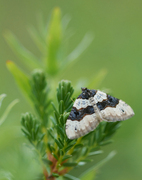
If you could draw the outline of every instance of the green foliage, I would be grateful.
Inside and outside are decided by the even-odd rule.
[[[45,74],[40,71],[35,71],[32,76],[30,83],[32,87],[33,102],[37,103],[35,107],[37,106],[36,111],[39,117],[39,118],[35,117],[29,113],[22,116],[21,123],[23,127],[22,130],[24,134],[32,145],[39,156],[41,163],[45,165],[45,169],[49,168],[51,170],[45,172],[50,176],[57,177],[61,175],[66,179],[68,175],[66,173],[74,167],[77,166],[81,166],[89,162],[89,161],[93,161],[92,157],[100,154],[104,151],[98,150],[103,146],[108,144],[112,142],[110,138],[119,127],[120,123],[116,122],[114,123],[102,122],[96,129],[85,136],[80,138],[76,140],[69,140],[66,135],[65,130],[65,123],[67,119],[73,104],[72,96],[74,91],[70,81],[62,80],[59,84],[57,90],[57,107],[52,101],[52,110],[54,111],[50,111],[50,107],[46,105],[45,115],[49,108],[50,115],[47,116],[47,121],[51,120],[52,124],[46,123],[42,123],[45,122],[43,114],[39,112],[40,107],[44,107],[44,104],[48,103],[47,93],[45,93],[47,88],[46,89],[47,84],[45,80]],[[33,89],[37,89],[34,93]]]
[[[0,94],[0,107],[1,107],[3,99],[6,97],[6,94],[2,94],[1,96]]]
[[[7,31],[5,34],[5,38],[7,42],[10,46],[12,49],[23,63],[25,64],[28,69],[37,68],[41,67],[41,64],[40,63],[35,56],[22,45],[18,40],[11,32]]]
[[[23,94],[27,97],[34,108],[34,113],[26,113],[22,115],[21,121],[23,133],[30,143],[30,147],[35,154],[43,170],[41,177],[38,179],[47,179],[51,178],[54,179],[58,178],[67,179],[72,179],[76,180],[79,179],[67,174],[69,171],[75,167],[83,166],[85,164],[93,161],[96,155],[103,153],[102,146],[107,145],[112,142],[111,138],[112,136],[120,126],[119,122],[112,123],[104,122],[100,123],[96,129],[85,136],[74,140],[68,139],[65,132],[65,124],[72,107],[74,98],[79,94],[77,86],[78,86],[80,92],[81,84],[81,80],[76,86],[76,90],[74,94],[74,89],[70,81],[66,80],[60,81],[56,92],[55,90],[58,82],[61,78],[60,77],[64,70],[76,61],[90,44],[92,41],[92,35],[86,34],[81,42],[72,52],[65,56],[64,47],[64,43],[66,39],[65,33],[69,19],[67,18],[63,21],[61,17],[61,13],[59,8],[54,8],[48,28],[42,24],[40,27],[40,33],[35,29],[31,27],[29,31],[31,36],[41,53],[41,56],[36,58],[32,53],[22,46],[12,33],[5,34],[6,40],[19,57],[22,63],[32,70],[32,74],[28,75],[12,62],[8,60],[7,67],[12,74],[16,82]],[[96,75],[96,79],[92,76],[92,80],[83,81],[83,86],[91,87],[98,86],[105,76],[106,74],[106,70],[102,70]],[[80,178],[82,180],[86,177],[90,180],[92,180],[96,174],[97,168],[94,168],[92,174],[92,169],[83,174]],[[0,99],[0,105],[4,97],[3,95]],[[110,159],[111,158],[106,158],[105,162]],[[41,69],[34,69],[39,68]]]
[[[56,8],[53,13],[52,16],[52,20],[50,21],[49,28],[49,32],[47,36],[48,49],[47,50],[47,70],[48,74],[53,75],[57,73],[59,68],[59,56],[61,45],[62,39],[62,35],[61,18],[61,13],[59,8]]]
[[[31,89],[31,96],[33,103],[34,106],[36,111],[38,114],[41,120],[44,125],[47,125],[48,121],[48,114],[49,110],[48,107],[50,103],[50,99],[49,101],[48,98],[49,91],[47,83],[46,76],[41,70],[36,70],[32,73],[32,77],[30,81]]]
[[[2,125],[2,124],[6,119],[9,113],[14,106],[16,104],[20,101],[16,99],[16,100],[13,101],[9,104],[4,112],[0,118],[0,125]],[[1,96],[0,94],[0,109],[2,104],[2,103],[4,99],[6,96],[6,94],[2,94]]]
[[[29,82],[29,78],[16,64],[11,61],[7,61],[7,62],[6,64],[8,69],[12,74],[18,86],[22,92],[28,99],[29,101],[30,87]]]
[[[66,44],[69,43],[71,37],[69,32],[67,36],[66,35],[68,26],[70,19],[65,16],[62,20],[61,16],[61,12],[59,8],[55,8],[52,13],[50,22],[48,24],[48,31],[47,29],[47,25],[43,25],[41,17],[39,20],[39,32],[33,27],[29,28],[29,32],[38,49],[41,53],[39,57],[35,57],[35,55],[22,45],[19,41],[11,32],[7,31],[4,35],[7,42],[12,49],[23,64],[30,72],[36,68],[41,69],[45,72],[48,78],[48,82],[50,82],[50,88],[55,89],[58,82],[61,78],[66,68],[71,68],[73,64],[79,60],[81,56],[91,43],[93,39],[93,34],[87,33],[81,41],[73,51],[69,53],[66,52]],[[10,71],[13,75],[15,80],[19,87],[23,92],[27,99],[27,94],[29,94],[29,88],[27,82],[29,78],[26,73],[13,63],[12,61],[8,61],[7,66]],[[92,79],[86,83],[80,84],[87,86],[89,85],[90,88],[94,87],[94,79],[101,81],[106,74],[106,70],[102,69],[98,74],[98,76],[96,74],[92,75]],[[94,77],[99,77],[97,79]],[[80,92],[80,85],[79,90]]]
[[[34,116],[29,113],[27,113],[23,115],[21,119],[21,123],[23,128],[22,129],[23,132],[26,137],[34,147],[37,151],[39,154],[40,152],[41,157],[44,157],[45,151],[45,146],[43,142],[42,141],[44,137],[45,134],[41,132],[41,125]]]
[[[26,114],[22,116],[21,123],[24,128],[23,130],[22,128],[22,130],[31,143],[33,143],[33,145],[38,138],[39,128],[39,124],[35,118],[29,113],[26,113]]]
[[[112,158],[115,156],[116,152],[114,151],[112,151],[108,156],[97,164],[88,169],[80,176],[80,180],[84,180],[89,179],[90,180],[94,180],[96,176],[96,171],[103,165],[107,162]]]

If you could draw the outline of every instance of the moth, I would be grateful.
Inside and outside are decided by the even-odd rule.
[[[90,90],[86,88],[81,88],[82,92],[75,101],[73,105],[72,109],[66,122],[66,133],[68,138],[71,139],[75,139],[85,135],[92,131],[98,126],[100,122],[105,121],[111,122],[122,121],[131,118],[134,114],[134,112],[132,108],[127,104],[123,101],[98,90]]]

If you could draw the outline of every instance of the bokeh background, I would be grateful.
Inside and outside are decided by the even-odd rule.
[[[20,117],[22,112],[30,111],[30,107],[19,91],[11,75],[7,69],[5,63],[9,59],[20,65],[19,61],[7,44],[3,36],[6,30],[12,31],[25,46],[38,55],[37,50],[29,35],[27,30],[30,25],[37,26],[37,20],[38,14],[42,14],[45,22],[49,19],[51,13],[54,7],[60,7],[63,15],[68,14],[72,17],[69,26],[75,33],[72,37],[68,46],[68,51],[71,51],[80,41],[86,32],[92,32],[95,37],[93,42],[80,58],[78,62],[72,66],[72,71],[65,71],[65,78],[70,80],[74,83],[77,78],[87,77],[88,78],[103,68],[107,69],[108,73],[104,81],[100,86],[100,89],[106,88],[111,90],[111,92],[115,97],[120,98],[130,104],[134,110],[136,116],[122,123],[122,126],[113,138],[115,142],[108,146],[103,148],[104,154],[96,158],[96,163],[102,159],[112,150],[117,150],[117,155],[100,169],[97,176],[97,180],[142,180],[142,129],[141,104],[142,98],[141,94],[142,90],[142,28],[142,0],[121,0],[117,1],[111,0],[107,0],[100,1],[94,0],[79,0],[75,1],[56,0],[51,1],[47,0],[35,0],[25,1],[14,0],[10,1],[4,0],[0,0],[0,94],[6,93],[7,97],[4,102],[1,110],[0,115],[11,101],[18,98],[20,100],[19,104],[14,107],[6,121],[0,128],[0,169],[11,170],[14,172],[20,168],[24,170],[25,167],[21,167],[21,159],[26,162],[33,161],[30,154],[24,157],[20,154],[19,145],[23,143],[22,137],[17,136],[18,132],[20,135]],[[72,174],[76,175],[85,169],[86,167],[72,171]],[[27,168],[29,174],[35,170],[31,163],[31,169]],[[20,171],[19,173],[19,177],[26,172]],[[1,175],[0,179],[4,179]],[[19,162],[19,156],[21,157]]]

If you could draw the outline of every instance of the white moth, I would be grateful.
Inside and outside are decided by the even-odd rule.
[[[75,139],[85,135],[94,130],[98,125],[101,121],[106,121],[111,122],[122,121],[128,119],[134,115],[134,112],[130,106],[128,105],[123,101],[118,99],[98,90],[90,90],[86,88],[82,88],[82,92],[75,101],[73,107],[69,116],[66,122],[66,133],[68,138],[71,139]]]

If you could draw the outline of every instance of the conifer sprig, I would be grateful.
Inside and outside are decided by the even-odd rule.
[[[112,142],[111,137],[121,124],[117,122],[113,123],[104,122],[100,123],[96,129],[85,136],[74,140],[71,140],[67,138],[65,130],[65,124],[68,117],[71,109],[73,105],[73,94],[74,90],[72,86],[70,81],[62,80],[59,84],[57,90],[57,106],[53,101],[49,103],[48,96],[48,92],[50,92],[45,90],[48,89],[44,72],[40,71],[35,71],[32,76],[30,83],[31,87],[32,97],[33,103],[35,103],[35,110],[37,111],[38,117],[33,116],[32,114],[28,113],[22,116],[21,122],[22,126],[22,130],[26,137],[38,153],[44,170],[44,176],[47,177],[56,178],[60,176],[64,177],[70,170],[76,166],[82,166],[92,161],[92,156],[98,155],[102,153],[101,147],[108,144]],[[40,113],[40,107],[45,108],[44,117]],[[48,105],[47,107],[46,104],[51,104],[52,104],[52,108]],[[44,118],[47,113],[46,122]],[[50,121],[51,123],[46,123]],[[47,131],[42,131],[43,129]]]
[[[65,80],[61,80],[67,67],[69,69],[74,62],[78,60],[87,47],[91,44],[93,38],[91,34],[87,33],[81,41],[72,52],[67,52],[65,47],[71,34],[67,33],[68,37],[66,35],[67,24],[69,23],[69,18],[61,18],[61,12],[59,8],[54,8],[47,30],[47,25],[43,25],[40,19],[40,33],[34,28],[30,28],[30,34],[41,53],[39,57],[36,57],[33,52],[30,51],[22,45],[18,39],[10,32],[5,33],[5,39],[19,58],[22,64],[30,70],[29,75],[28,75],[23,71],[12,61],[7,61],[7,67],[12,74],[18,86],[23,94],[34,107],[34,113],[27,113],[23,114],[21,119],[22,131],[31,145],[31,149],[35,152],[35,156],[39,161],[43,170],[41,173],[42,175],[37,179],[41,180],[46,179],[54,180],[59,178],[61,180],[66,179],[75,180],[79,180],[79,179],[68,174],[69,171],[75,167],[84,165],[94,160],[96,155],[102,154],[102,146],[107,145],[112,142],[111,138],[116,131],[120,127],[120,122],[110,123],[102,121],[96,129],[85,136],[75,140],[71,140],[67,138],[65,130],[65,125],[73,104],[73,100],[80,92],[77,87],[81,88],[81,85],[91,88],[97,87],[104,78],[106,74],[106,70],[101,70],[96,74],[92,75],[92,79],[85,81],[85,77],[83,80],[79,80],[75,87],[75,91],[70,81]],[[89,170],[80,177],[80,180],[84,180],[84,177],[89,177],[88,174],[93,172],[93,177],[95,176],[94,173],[99,166],[113,157],[115,153],[112,153],[98,165]],[[57,84],[60,80],[57,90],[55,91]],[[2,100],[0,97],[0,106]],[[30,74],[31,70],[34,73]]]
[[[31,89],[31,98],[33,102],[35,109],[42,123],[45,127],[48,123],[49,112],[50,113],[48,106],[49,108],[50,101],[49,96],[49,88],[47,82],[46,76],[44,72],[40,70],[34,70],[33,74],[32,72],[32,77],[30,81]]]

